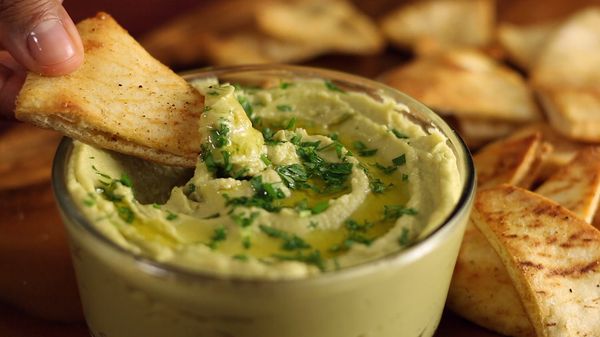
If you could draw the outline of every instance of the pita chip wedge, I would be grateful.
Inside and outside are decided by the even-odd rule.
[[[558,87],[551,89],[542,89],[538,91],[538,96],[548,118],[549,123],[556,131],[572,140],[587,142],[600,142],[600,88],[588,90],[584,89],[576,89],[564,87]]]
[[[100,13],[95,17],[84,20],[77,25],[85,50],[84,64],[72,74],[58,77],[45,77],[30,73],[17,99],[16,106],[16,117],[20,120],[29,122],[42,127],[54,129],[71,137],[96,146],[144,158],[152,161],[179,166],[194,166],[200,145],[197,122],[203,108],[203,97],[183,79],[154,59],[122,28],[107,13]]]
[[[590,337],[597,336],[600,331],[600,263],[600,231],[590,225],[562,206],[535,193],[510,185],[502,185],[497,187],[481,190],[476,198],[472,216],[473,221],[485,236],[500,257],[510,276],[538,336],[543,337],[586,336]]]
[[[528,70],[532,68],[543,48],[558,26],[558,22],[543,23],[528,25],[517,25],[510,23],[504,23],[500,24],[497,30],[497,38],[500,45],[507,53],[510,60],[523,69]]]
[[[532,71],[532,82],[537,88],[560,87],[593,87],[598,88],[600,84],[600,7],[591,7],[578,12],[567,19],[551,36],[538,56]]]
[[[505,335],[524,337],[536,336],[509,276],[499,257],[475,225],[470,221],[466,228],[449,291],[447,305],[456,313],[482,326]],[[478,180],[480,188],[490,187],[505,183],[528,185],[532,179],[528,176],[534,176],[538,169],[544,146],[540,132],[531,129],[495,142],[483,148],[474,155],[475,166],[478,173]]]
[[[532,132],[508,137],[490,144],[478,151],[474,157],[474,161],[477,172],[478,186],[480,189],[505,183],[509,183],[522,186],[527,188],[534,181],[542,161],[544,155],[549,151],[548,145],[542,142],[542,138],[540,132]]]
[[[492,141],[508,136],[517,129],[521,123],[510,122],[482,119],[462,118],[458,118],[456,123],[461,136],[466,142],[470,149],[476,149]]]
[[[420,45],[424,44],[435,45],[443,49],[455,47],[483,47],[492,41],[495,19],[495,2],[491,0],[428,0],[416,2],[397,8],[381,20],[381,29],[391,42],[400,47],[409,47],[415,49],[420,49]]]
[[[488,120],[520,123],[541,120],[541,115],[536,106],[531,91],[520,74],[488,57],[482,53],[472,50],[453,50],[419,58],[407,64],[391,70],[381,76],[383,82],[408,94],[424,103],[443,115],[453,115],[459,118],[467,118],[477,120]]]
[[[544,181],[554,174],[558,170],[572,160],[578,152],[587,146],[591,146],[587,143],[578,142],[565,137],[559,133],[551,126],[546,122],[538,122],[527,125],[516,131],[514,135],[523,133],[540,132],[544,141],[552,146],[552,151],[545,157],[539,172],[538,181]]]
[[[268,36],[255,30],[247,30],[245,31],[222,36],[212,35],[206,37],[204,47],[206,50],[208,59],[214,64],[221,65],[229,65],[255,63],[285,63],[302,61],[323,53],[324,49],[320,46],[313,45],[296,42],[285,41]]]
[[[265,33],[280,40],[295,42],[301,45],[318,46],[325,50],[355,54],[374,54],[380,51],[384,46],[384,40],[376,25],[369,17],[362,13],[350,2],[346,0],[306,0],[302,1],[275,2],[263,7],[257,14],[256,21],[260,30]]]
[[[589,147],[580,151],[572,161],[560,169],[540,186],[536,189],[536,193],[540,194],[560,204],[570,210],[588,223],[591,223],[596,212],[600,198],[600,147]]]

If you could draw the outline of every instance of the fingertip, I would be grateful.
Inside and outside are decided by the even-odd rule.
[[[59,38],[55,37],[51,37],[48,39],[50,43],[57,47],[59,56],[57,59],[61,62],[54,62],[50,61],[42,62],[38,62],[38,70],[42,75],[53,76],[58,76],[68,74],[78,69],[84,61],[84,48],[78,31],[74,23],[64,8],[60,7],[58,10],[58,15],[61,33],[66,33],[65,36]],[[71,55],[65,59],[64,55]],[[46,57],[49,55],[43,55]]]

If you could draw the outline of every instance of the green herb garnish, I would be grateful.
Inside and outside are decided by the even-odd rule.
[[[410,138],[407,135],[394,128],[390,129],[390,131],[399,139],[405,139]]]
[[[225,122],[221,121],[219,124],[218,128],[210,130],[210,138],[213,145],[217,148],[221,148],[229,143],[229,140],[228,135],[230,131],[229,127]]]
[[[283,242],[281,248],[285,250],[292,250],[307,249],[312,247],[300,237],[294,234],[291,234],[281,230],[271,227],[263,225],[259,225],[260,230],[265,234],[270,237],[282,240]]]
[[[117,213],[120,218],[127,223],[131,224],[134,220],[135,219],[135,215],[133,211],[128,207],[123,205],[119,205],[118,207],[117,205]]]
[[[393,164],[397,165],[395,166],[400,166],[405,164],[406,163],[406,159],[405,154],[403,154],[397,157],[392,159]]]
[[[413,216],[417,214],[417,211],[413,208],[409,208],[399,205],[385,205],[384,208],[384,221],[390,221],[388,220],[394,221],[404,215],[409,215]]]
[[[325,80],[324,83],[325,87],[330,90],[333,91],[343,93],[345,92],[341,89],[335,84],[330,80]]]
[[[354,141],[352,146],[356,149],[359,156],[366,157],[372,156],[376,154],[378,150],[379,149],[369,149],[366,144],[365,144],[361,141]]]
[[[409,244],[410,242],[409,230],[407,228],[403,228],[400,236],[398,239],[398,244],[401,246],[405,246]]]
[[[212,250],[216,249],[221,242],[226,240],[227,236],[227,232],[226,227],[222,226],[215,229],[211,238],[211,240],[208,245]]]
[[[276,107],[278,111],[285,112],[290,112],[292,111],[292,107],[289,105],[283,104],[281,105],[277,105]]]

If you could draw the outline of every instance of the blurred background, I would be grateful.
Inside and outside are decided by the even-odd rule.
[[[556,22],[585,7],[600,4],[600,0],[453,0],[466,5],[437,5],[433,8],[419,4],[444,1],[369,0],[337,1],[287,1],[207,0],[83,1],[65,0],[64,6],[76,22],[102,11],[110,14],[157,58],[177,71],[215,65],[270,62],[291,63],[331,68],[379,79],[408,63],[441,50],[455,48],[472,48],[526,79],[529,65],[513,55],[498,41],[496,29],[501,22],[522,25],[543,24]],[[0,337],[80,337],[87,336],[81,313],[65,236],[53,198],[49,179],[51,162],[60,135],[14,122],[0,122]],[[498,336],[447,312],[442,321],[438,336]],[[507,132],[468,140],[475,148]],[[510,131],[514,121],[505,121]],[[445,117],[451,120],[456,118],[450,114]],[[424,31],[430,34],[418,35]]]

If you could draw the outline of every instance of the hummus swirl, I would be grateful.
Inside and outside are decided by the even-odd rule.
[[[119,155],[76,142],[69,164],[68,187],[83,212],[95,227],[117,244],[133,252],[168,264],[227,277],[275,279],[304,277],[366,262],[401,250],[417,241],[443,222],[456,203],[460,189],[456,159],[444,136],[435,129],[428,130],[410,121],[405,112],[408,108],[391,99],[376,99],[366,94],[343,90],[327,80],[301,80],[271,84],[260,88],[218,83],[214,80],[204,80],[192,84],[206,96],[205,109],[198,125],[203,136],[201,153],[192,177],[185,170],[166,167]]]

